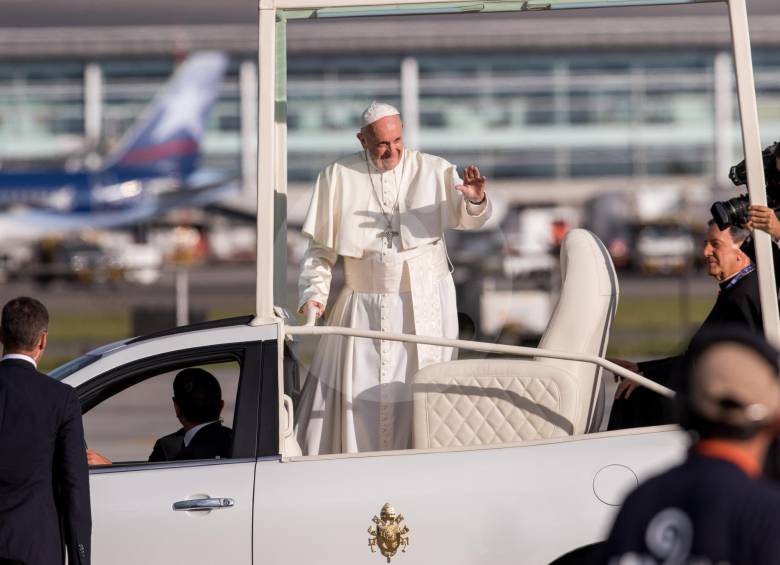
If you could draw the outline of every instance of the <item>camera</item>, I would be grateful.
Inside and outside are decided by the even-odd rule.
[[[748,222],[748,212],[749,200],[747,195],[743,194],[725,201],[714,202],[710,211],[719,229],[723,230],[732,225],[740,226]],[[780,203],[780,173],[777,166],[777,160],[780,156],[780,142],[776,142],[765,148],[762,153],[768,206],[776,210]],[[738,187],[747,183],[746,164],[744,160],[730,168],[729,179]]]

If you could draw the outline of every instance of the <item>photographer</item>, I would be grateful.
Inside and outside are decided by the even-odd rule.
[[[774,210],[766,206],[752,205],[748,209],[749,214],[748,216],[749,220],[746,226],[749,229],[759,229],[768,233],[776,244],[780,239],[780,223]]]
[[[703,253],[709,275],[717,281],[720,288],[716,302],[697,333],[724,323],[735,324],[759,333],[763,332],[757,275],[755,271],[755,250],[748,229],[760,229],[769,233],[776,242],[780,239],[780,223],[773,208],[762,206],[750,206],[747,195],[740,196],[713,204]],[[616,392],[608,427],[614,429],[669,423],[675,421],[670,402],[629,380],[621,380]],[[679,372],[683,356],[676,356],[639,363],[618,359],[611,361],[669,387],[672,376]],[[776,208],[780,203],[780,143],[775,143],[762,151],[768,204]],[[743,161],[731,168],[729,177],[737,187],[747,183],[746,165]],[[774,252],[775,272],[780,275],[780,251],[776,248]]]
[[[769,206],[750,205],[748,196],[744,194],[725,201],[713,203],[711,209],[712,217],[721,230],[730,225],[736,225],[751,229],[759,229],[769,233],[777,243],[780,238],[780,221],[777,217],[777,211],[780,204],[780,143],[776,142],[763,150],[762,155],[766,187],[767,199]],[[744,160],[730,169],[729,177],[735,186],[747,185],[746,164]]]
[[[780,240],[780,221],[777,216],[775,210],[766,206],[752,205],[748,207],[748,220],[746,227],[750,229],[759,229],[768,233],[776,243]],[[770,167],[766,167],[768,173],[775,173],[771,175],[767,174],[767,188],[771,189],[770,182],[771,178],[780,176],[780,143],[774,145],[773,158],[774,156],[774,172]]]

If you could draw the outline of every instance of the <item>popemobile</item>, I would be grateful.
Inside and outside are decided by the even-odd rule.
[[[76,388],[85,415],[154,377],[192,366],[235,367],[235,401],[223,415],[233,428],[233,451],[228,458],[150,463],[132,461],[91,468],[93,562],[121,565],[186,563],[190,565],[372,564],[578,564],[603,541],[625,494],[643,479],[682,459],[688,441],[683,433],[671,426],[602,432],[605,369],[670,397],[672,391],[603,359],[618,301],[618,283],[609,253],[592,233],[579,229],[569,232],[561,248],[562,284],[559,299],[537,349],[322,325],[294,325],[273,306],[284,285],[286,164],[285,85],[285,27],[291,19],[538,10],[696,3],[690,0],[510,0],[399,2],[387,5],[385,0],[260,0],[257,300],[255,315],[183,327],[104,346],[57,369],[50,375]],[[412,445],[411,449],[303,456],[293,431],[298,400],[290,376],[295,371],[292,340],[327,334],[426,344],[491,355],[428,365],[412,381]],[[728,0],[751,204],[766,204],[745,0]],[[777,345],[780,335],[769,235],[755,233],[766,335]]]

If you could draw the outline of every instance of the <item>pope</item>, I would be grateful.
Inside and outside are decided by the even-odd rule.
[[[332,305],[328,324],[351,328],[457,339],[458,329],[455,290],[443,236],[446,229],[478,229],[490,218],[492,206],[486,192],[486,180],[475,166],[466,167],[461,180],[454,165],[439,157],[404,148],[401,114],[392,106],[374,101],[363,111],[358,139],[363,149],[326,166],[318,176],[302,231],[309,240],[299,279],[299,309],[303,314],[314,308],[321,317],[329,297],[332,269],[342,256],[346,285]],[[314,454],[403,449],[411,444],[411,379],[416,371],[432,363],[450,360],[456,355],[452,348],[327,335],[320,340],[299,402],[297,436],[305,454]]]

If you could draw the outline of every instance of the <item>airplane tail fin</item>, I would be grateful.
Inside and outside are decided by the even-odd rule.
[[[109,156],[103,170],[126,171],[152,176],[175,176],[183,178],[194,172],[200,153],[200,147],[209,113],[218,95],[220,85],[227,66],[227,56],[220,52],[199,52],[191,55],[177,68],[172,78],[155,98]]]

